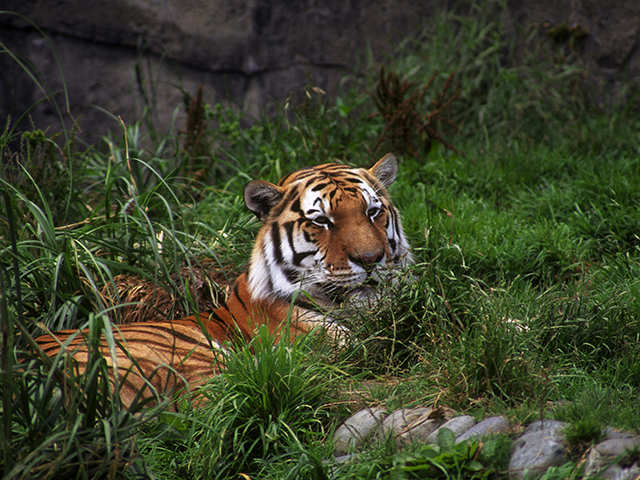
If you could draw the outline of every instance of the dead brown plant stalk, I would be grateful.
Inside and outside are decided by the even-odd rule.
[[[198,181],[204,174],[204,169],[194,160],[210,155],[206,134],[207,122],[205,112],[205,108],[202,96],[203,87],[200,85],[194,98],[185,92],[184,96],[184,100],[186,111],[186,127],[184,133],[184,139],[182,149],[187,156],[189,160],[186,166],[186,175]]]
[[[393,71],[387,71],[383,65],[380,72],[374,96],[374,100],[378,111],[375,115],[380,115],[384,121],[384,128],[373,149],[376,153],[386,141],[390,142],[392,150],[399,153],[408,153],[418,159],[421,143],[428,154],[435,139],[447,148],[457,153],[464,155],[443,137],[440,131],[443,125],[459,130],[457,124],[444,114],[459,95],[460,90],[450,93],[454,77],[453,73],[448,76],[440,91],[429,100],[425,100],[437,77],[438,72],[434,73],[421,88],[417,83],[401,78]]]

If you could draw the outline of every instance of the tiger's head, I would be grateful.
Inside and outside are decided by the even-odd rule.
[[[266,300],[275,298],[290,299],[296,291],[305,291],[318,303],[326,306],[335,304],[350,297],[365,297],[394,270],[400,269],[412,261],[409,246],[403,232],[399,213],[390,201],[386,188],[394,182],[398,167],[397,158],[388,153],[369,169],[355,168],[340,164],[325,164],[299,170],[283,178],[277,185],[261,180],[253,180],[245,186],[244,195],[246,205],[263,223],[254,246],[249,269],[249,288],[253,300]]]

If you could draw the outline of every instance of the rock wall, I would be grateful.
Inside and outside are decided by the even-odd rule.
[[[581,62],[585,70],[585,78],[594,102],[603,107],[629,99],[640,86],[640,3],[636,0],[574,0],[568,1],[546,0],[507,0],[507,30],[513,35],[518,35],[522,28],[534,27],[543,32],[557,44],[569,45]]]
[[[258,0],[236,2],[229,0],[167,0],[161,1],[119,0],[86,2],[78,0],[5,0],[3,8],[17,14],[0,13],[0,41],[38,74],[39,87],[8,54],[0,54],[0,116],[12,115],[13,119],[28,109],[37,126],[55,125],[59,116],[52,103],[42,101],[46,94],[53,95],[63,111],[68,107],[81,132],[90,142],[116,126],[115,114],[130,122],[139,118],[146,105],[152,106],[154,124],[162,130],[176,120],[175,114],[182,101],[182,90],[192,94],[202,85],[206,103],[228,98],[255,117],[272,100],[281,100],[311,82],[332,94],[345,74],[359,71],[368,48],[378,59],[443,7],[451,7],[463,1],[429,0],[349,0],[335,1],[300,0],[295,2]],[[578,53],[588,67],[589,81],[600,99],[603,92],[619,92],[640,74],[638,39],[640,32],[640,3],[635,0],[621,0],[604,3],[597,0],[554,1],[550,0],[510,0],[504,21],[514,36],[530,25],[556,27],[580,38]]]

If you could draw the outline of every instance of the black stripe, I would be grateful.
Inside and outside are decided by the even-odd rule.
[[[166,329],[156,324],[150,322],[148,323],[140,323],[134,324],[124,325],[118,330],[114,330],[114,337],[118,340],[123,339],[127,339],[126,335],[129,333],[133,333],[144,334],[152,335],[166,341],[166,336],[154,330],[166,331]]]
[[[395,210],[391,210],[392,214],[392,218],[394,227],[394,233],[399,236],[400,236],[400,231],[401,229],[399,223],[399,217],[396,211]]]
[[[304,298],[305,297],[299,296],[295,300],[294,304],[308,310],[314,310],[315,306]]]
[[[283,185],[286,181],[293,180],[300,180],[308,177],[317,173],[311,168],[305,168],[307,169],[302,169],[292,173],[279,182],[279,185]]]
[[[308,256],[313,255],[318,251],[316,250],[311,250],[313,251],[298,252],[294,252],[293,259],[293,264],[296,265],[300,265],[301,261]]]
[[[209,318],[214,320],[218,323],[226,328],[228,327],[227,323],[215,312],[217,311],[211,311],[207,314]],[[228,307],[226,303],[222,305],[218,308],[223,308],[229,311]]]
[[[293,253],[292,263],[295,265],[300,265],[301,261],[305,258],[310,255],[314,255],[317,250],[308,251],[304,252],[300,252],[296,251],[293,236],[294,222],[287,222],[283,224],[283,226],[287,233],[288,242]],[[308,235],[304,231],[305,237],[309,242]],[[287,273],[284,274],[288,277]]]
[[[319,179],[315,178],[316,177],[310,179],[305,183],[304,190],[307,190],[312,184],[318,180]]]
[[[366,171],[362,173],[364,178],[378,195],[380,193],[384,190],[379,180],[376,178],[372,176]]]
[[[153,327],[155,329],[163,331],[178,339],[188,342],[195,345],[199,345],[203,347],[210,348],[208,344],[200,341],[192,337],[177,331],[173,328],[169,328],[158,325],[149,325],[149,327]],[[128,341],[126,338],[123,339]]]
[[[143,334],[151,335],[161,339],[163,343],[166,342],[166,336],[152,330],[157,326],[149,322],[149,324],[129,325],[124,325],[120,331],[115,330],[116,336],[115,334],[116,343],[124,340],[128,341],[126,334],[130,332],[132,333]],[[102,342],[104,345],[104,338]]]
[[[294,242],[293,237],[293,233],[295,222],[291,221],[290,222],[286,222],[282,225],[286,232],[288,241],[291,249],[295,252]]]
[[[279,217],[282,213],[284,209],[288,204],[291,197],[297,193],[296,190],[289,190],[285,195],[283,199],[275,206],[269,211],[271,217]]]
[[[54,345],[49,347],[43,348],[41,345],[40,347],[43,351],[43,352],[49,356],[51,352],[54,352],[61,349],[61,346],[57,344]],[[70,348],[73,345],[69,345]]]
[[[263,242],[262,247],[262,254],[265,264],[265,269],[264,269],[268,274],[268,278],[267,276],[269,291],[273,291],[273,286],[274,288],[273,281],[271,271],[267,262],[266,261],[267,256],[266,253],[266,246]]]
[[[283,263],[283,257],[280,243],[281,240],[278,223],[274,222],[271,229],[273,255],[277,263]]]
[[[312,239],[308,231],[307,231],[303,229],[303,235],[306,242],[312,243]]]
[[[285,268],[284,267],[283,272],[288,281],[293,284],[297,282],[298,280],[298,273],[295,269],[291,268]]]
[[[393,224],[393,229],[396,236],[400,237],[400,232],[398,220],[398,216],[395,211],[396,210],[390,209],[390,214],[392,218]],[[392,248],[393,251],[395,251],[397,245],[394,239],[393,243],[394,245]],[[390,246],[391,244],[391,238],[390,240]]]
[[[142,344],[147,347],[153,347],[158,350],[164,350],[175,351],[176,347],[174,343],[167,344],[167,339],[165,336],[162,341],[153,340],[149,338],[132,338],[122,337],[118,339],[117,344],[118,348],[124,352],[128,352],[127,347],[131,345],[138,344]],[[136,359],[138,362],[145,359],[142,357],[134,357],[131,353],[131,357]],[[106,343],[103,343],[103,347],[107,347]]]
[[[309,177],[307,176],[312,175],[315,173],[312,167],[303,167],[287,175],[278,182],[278,185],[282,186],[290,180],[298,180],[302,178]]]
[[[234,294],[238,300],[242,307],[245,311],[248,311],[248,309],[245,303],[241,297],[239,293],[239,289],[238,282],[235,282],[233,290]]]
[[[320,190],[324,188],[329,185],[328,181],[327,183],[322,183],[315,186],[310,190],[314,192],[315,192]]]
[[[346,171],[353,169],[347,165],[338,163],[329,163],[331,164],[327,164],[324,168],[325,170],[336,171],[337,171],[343,170]]]

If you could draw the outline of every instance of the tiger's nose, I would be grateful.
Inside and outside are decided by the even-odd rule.
[[[378,251],[362,252],[358,252],[353,255],[350,255],[349,257],[351,261],[359,265],[364,267],[370,265],[378,263],[382,260],[384,253],[382,249]]]

